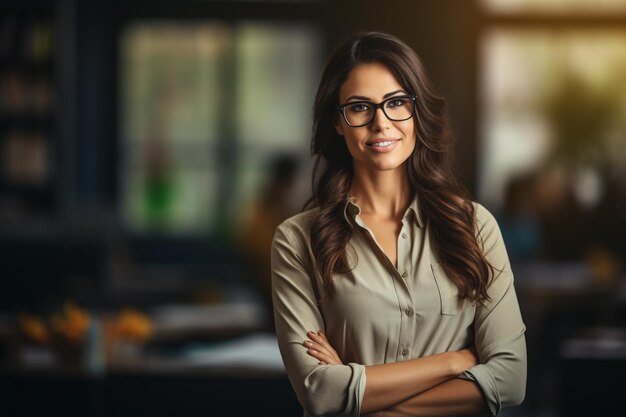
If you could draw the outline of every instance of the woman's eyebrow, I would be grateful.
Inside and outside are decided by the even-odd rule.
[[[403,90],[397,90],[392,92],[391,92],[384,95],[383,98],[384,99],[385,99],[396,94],[401,93],[405,94],[407,93]]]
[[[346,101],[357,100],[371,101],[372,100],[368,97],[362,96],[356,96],[354,95],[349,97]],[[399,93],[403,93],[406,94],[404,90],[395,90],[397,91],[390,92],[384,95],[383,98],[384,99]]]

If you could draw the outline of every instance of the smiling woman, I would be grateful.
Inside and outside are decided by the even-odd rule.
[[[272,289],[276,331],[282,356],[291,383],[307,415],[334,415],[357,416],[380,412],[384,415],[439,416],[497,414],[502,407],[519,404],[523,400],[526,380],[525,331],[513,285],[513,277],[502,238],[494,217],[483,206],[471,201],[455,182],[450,169],[450,131],[443,99],[435,93],[415,52],[398,39],[385,33],[369,32],[349,36],[331,55],[321,80],[315,102],[313,148],[316,160],[311,208],[283,222],[276,230],[272,250]]]
[[[373,63],[356,66],[340,89],[340,101],[345,103],[339,107],[345,118],[337,120],[336,129],[338,134],[344,138],[355,165],[355,172],[364,173],[371,170],[389,170],[398,169],[414,150],[415,142],[414,121],[412,117],[414,110],[414,102],[402,88],[391,72],[382,63]],[[381,102],[377,104],[372,103],[372,100]]]

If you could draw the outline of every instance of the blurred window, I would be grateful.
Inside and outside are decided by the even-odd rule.
[[[484,0],[481,32],[478,39],[478,123],[477,197],[497,215],[514,262],[545,260],[591,260],[599,265],[606,261],[608,275],[614,276],[626,247],[618,231],[626,228],[626,76],[626,1],[542,1]]]
[[[597,28],[508,28],[499,26],[485,31],[481,40],[481,79],[479,88],[481,101],[481,118],[479,126],[482,152],[479,164],[479,194],[481,199],[495,208],[502,208],[506,186],[514,178],[533,172],[559,170],[568,176],[579,203],[593,208],[602,198],[602,182],[619,181],[626,177],[626,68],[626,30]]]
[[[210,235],[228,233],[245,205],[265,179],[266,162],[272,155],[286,151],[301,155],[308,155],[313,97],[320,70],[320,36],[317,30],[303,25],[246,21],[230,24],[217,21],[176,22],[160,20],[134,22],[120,35],[120,116],[121,156],[119,170],[121,211],[124,222],[131,231],[140,234],[157,232],[168,235]]]
[[[483,7],[490,12],[507,13],[527,12],[536,13],[543,13],[547,12],[564,14],[579,13],[596,13],[619,12],[626,12],[626,2],[623,0],[481,0]]]

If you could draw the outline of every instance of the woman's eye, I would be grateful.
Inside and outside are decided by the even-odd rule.
[[[367,104],[363,103],[359,103],[351,106],[349,107],[350,111],[357,112],[362,112],[370,110],[370,106]]]
[[[407,99],[403,98],[398,98],[396,99],[391,100],[387,103],[387,107],[398,107],[406,105]]]

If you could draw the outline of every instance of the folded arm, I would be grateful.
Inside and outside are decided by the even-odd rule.
[[[486,409],[485,402],[475,383],[466,381],[452,381],[463,372],[477,364],[477,359],[473,350],[465,349],[458,352],[447,352],[400,362],[366,366],[365,371],[367,381],[360,413],[367,414],[398,406],[394,410],[401,413],[407,410],[422,408],[424,412],[432,412],[432,408],[443,403],[459,408],[468,397],[474,400],[467,403],[467,410]],[[322,332],[307,332],[308,340],[304,342],[308,354],[319,360],[321,364],[336,365],[342,364],[338,354]],[[456,388],[455,396],[460,394],[458,402],[451,402],[444,397]],[[448,381],[455,384],[445,386]]]
[[[525,336],[525,326],[523,322],[514,286],[514,279],[503,239],[495,217],[478,203],[476,207],[477,229],[477,237],[483,248],[486,258],[496,270],[494,278],[488,290],[489,300],[477,306],[474,322],[475,345],[479,356],[479,364],[463,373],[460,378],[475,382],[483,392],[491,415],[495,416],[502,408],[518,405],[523,401],[525,394],[527,366]]]
[[[458,379],[452,379],[434,387],[401,403],[379,413],[363,415],[365,417],[441,417],[462,417],[479,416],[484,415],[487,411],[487,407],[485,399],[478,385],[472,382]]]
[[[324,324],[311,283],[309,267],[300,256],[306,249],[287,227],[279,227],[275,235],[272,252],[272,284],[274,312],[278,343],[288,376],[300,402],[308,413],[314,415],[333,415],[352,416],[389,408],[456,376],[476,364],[476,357],[472,351],[449,352],[398,363],[370,366],[355,363],[333,364],[328,356],[325,360],[309,355],[302,345],[309,330],[324,329]]]
[[[302,255],[307,250],[287,224],[279,226],[274,237],[271,256],[272,272],[272,290],[275,324],[278,343],[288,377],[299,401],[308,414],[315,415],[359,416],[365,383],[364,365],[354,363],[350,363],[333,366],[321,366],[316,359],[308,355],[302,344],[308,330],[324,329],[324,322],[318,307],[316,297],[311,282],[309,265],[304,262]]]

